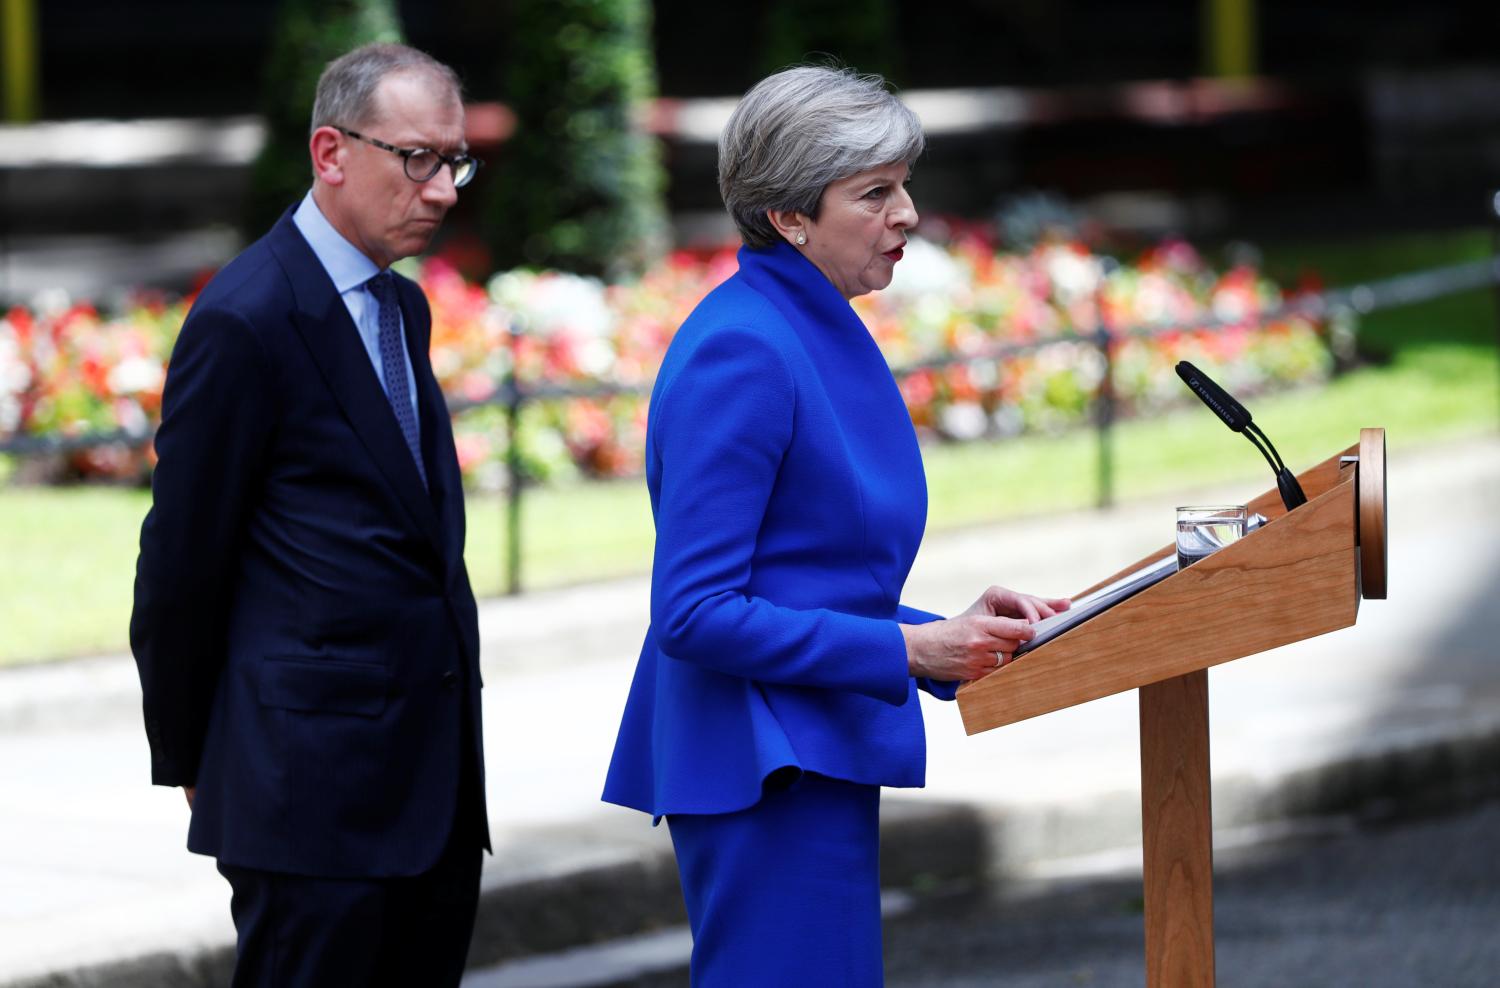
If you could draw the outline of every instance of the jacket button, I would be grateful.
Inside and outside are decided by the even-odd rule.
[[[445,689],[451,690],[456,688],[458,680],[457,673],[452,670],[447,670],[441,674],[441,681]]]

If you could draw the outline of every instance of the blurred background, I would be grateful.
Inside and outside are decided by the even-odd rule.
[[[23,576],[0,605],[0,662],[120,647],[126,588],[95,588],[93,574],[129,565],[165,362],[195,288],[301,195],[308,182],[305,135],[313,86],[325,60],[364,40],[402,38],[455,65],[468,86],[470,145],[489,165],[461,198],[428,258],[406,265],[433,298],[435,365],[457,417],[461,459],[476,500],[470,569],[486,594],[644,570],[651,533],[637,485],[596,483],[639,474],[645,393],[677,322],[733,265],[734,238],[714,183],[715,138],[737,95],[766,73],[802,59],[838,62],[887,75],[924,119],[930,141],[912,189],[925,220],[891,290],[858,303],[899,378],[928,451],[934,529],[1171,488],[1187,476],[1230,477],[1259,469],[1245,450],[1172,431],[1214,424],[1170,414],[1188,397],[1169,369],[1186,356],[1239,394],[1279,394],[1259,406],[1291,463],[1307,462],[1362,423],[1345,415],[1382,403],[1395,445],[1486,429],[1498,423],[1494,251],[1500,232],[1500,59],[1490,48],[1500,15],[1482,6],[1204,0],[1198,4],[947,0],[935,3],[768,2],[723,9],[669,0],[223,1],[139,2],[2,0],[4,112],[0,149],[0,464],[9,556],[65,565],[51,541],[60,530],[87,534],[99,555],[76,563],[82,585],[54,580],[59,600],[96,601],[98,614],[48,632],[57,603]],[[1045,484],[1003,484],[1021,467],[1049,478]]]
[[[0,665],[20,677],[67,669],[123,668],[136,538],[149,501],[151,443],[170,346],[199,286],[306,191],[306,120],[323,63],[365,40],[404,40],[453,65],[465,81],[470,149],[487,161],[425,257],[402,263],[433,301],[433,364],[451,404],[469,496],[469,570],[489,609],[524,620],[575,592],[621,599],[617,632],[626,642],[645,628],[638,581],[650,568],[652,525],[640,473],[646,394],[674,329],[709,288],[734,271],[735,239],[714,183],[715,139],[740,93],[772,70],[810,59],[884,74],[923,119],[929,142],[911,188],[923,218],[890,289],[855,304],[889,359],[925,448],[932,554],[981,581],[1004,581],[1005,547],[1032,531],[1094,533],[1195,490],[1255,493],[1270,484],[1262,460],[1191,399],[1171,368],[1189,358],[1245,401],[1294,471],[1355,443],[1360,426],[1385,427],[1393,464],[1456,484],[1429,492],[1493,514],[1500,389],[1500,6],[1464,3],[1099,0],[775,0],[726,6],[676,0],[131,0],[0,0]],[[1071,570],[1017,564],[1067,593],[1130,561],[1085,550]],[[1473,575],[1494,570],[1492,537],[1444,534]],[[1492,650],[1469,638],[1468,697],[1494,695]],[[17,738],[50,716],[17,700],[0,734]],[[507,630],[491,622],[485,669],[508,670]],[[1121,550],[1133,555],[1167,539],[1165,521]],[[600,717],[612,727],[624,686],[601,695]],[[120,709],[130,716],[129,678],[110,673]],[[581,761],[591,799],[597,765]]]

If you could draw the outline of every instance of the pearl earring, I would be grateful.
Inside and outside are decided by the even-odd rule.
[[[796,243],[800,246],[806,244],[807,240],[806,233],[799,231],[796,237]]]

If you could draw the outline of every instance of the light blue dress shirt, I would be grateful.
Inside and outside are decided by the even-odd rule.
[[[373,261],[355,247],[334,228],[322,213],[309,191],[292,216],[294,223],[330,277],[353,321],[383,389],[389,395],[379,348],[379,304],[365,284],[380,271]],[[403,316],[401,323],[402,354],[405,362],[409,396],[413,415],[419,423],[415,378],[406,345]]]

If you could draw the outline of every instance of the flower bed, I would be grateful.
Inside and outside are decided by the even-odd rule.
[[[1093,336],[1101,318],[1112,331],[1112,383],[1120,415],[1151,413],[1186,396],[1171,367],[1188,358],[1238,393],[1324,380],[1332,368],[1323,326],[1301,315],[1264,319],[1284,301],[1279,288],[1245,265],[1216,273],[1184,242],[1164,243],[1125,265],[1073,243],[1049,242],[1024,253],[999,253],[985,237],[968,230],[942,246],[912,237],[891,288],[853,303],[894,368],[919,367],[897,378],[922,437],[964,440],[1070,428],[1085,421],[1107,364]],[[648,389],[671,336],[698,300],[736,269],[732,247],[712,252],[674,252],[637,282],[613,285],[558,272],[507,271],[478,286],[439,257],[410,267],[433,303],[433,367],[449,399],[464,408],[454,416],[460,462],[471,484],[502,485],[507,444],[503,409],[491,404],[514,365],[524,388],[609,386],[624,393],[606,397],[532,398],[522,416],[518,442],[526,473],[538,479],[631,474],[640,470]],[[0,442],[16,436],[65,438],[125,432],[145,438],[159,417],[164,362],[191,300],[136,297],[108,319],[88,304],[49,304],[13,309],[0,320]],[[150,471],[149,443],[124,441],[69,452],[66,468],[76,475],[139,479]],[[1168,325],[1178,328],[1142,336],[1135,331]]]

